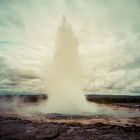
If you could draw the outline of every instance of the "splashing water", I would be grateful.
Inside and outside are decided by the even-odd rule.
[[[48,72],[47,78],[47,82],[48,92],[49,98],[47,102],[47,113],[64,113],[68,114],[81,112],[85,112],[89,111],[89,105],[86,100],[84,94],[82,87],[82,74],[80,65],[78,61],[78,41],[74,35],[71,25],[66,20],[65,16],[63,16],[63,21],[61,25],[58,29],[56,41],[56,44],[57,48],[53,59]]]

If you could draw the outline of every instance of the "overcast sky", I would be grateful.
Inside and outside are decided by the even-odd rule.
[[[132,92],[132,93],[136,92],[140,93],[140,0],[60,0],[0,0],[0,92],[7,91],[36,91],[42,92],[44,84],[42,78],[47,71],[47,66],[51,61],[55,48],[55,41],[56,31],[61,22],[62,15],[66,15],[67,19],[72,25],[75,34],[79,41],[79,50],[81,65],[83,66],[85,78],[85,89],[94,92]]]

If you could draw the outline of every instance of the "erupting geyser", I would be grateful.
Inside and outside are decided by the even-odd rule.
[[[82,81],[82,74],[79,62],[78,49],[78,41],[74,35],[71,25],[67,22],[66,18],[63,15],[63,21],[57,32],[56,44],[57,48],[53,59],[48,71],[47,80],[48,88],[48,92],[49,98],[47,102],[47,113],[58,113],[71,114],[75,114],[85,112],[89,112],[89,105],[86,100],[85,97],[83,90]]]

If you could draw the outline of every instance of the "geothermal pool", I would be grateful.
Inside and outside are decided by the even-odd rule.
[[[46,94],[29,94],[22,93],[24,94],[4,94],[0,96],[0,110],[1,112],[14,113],[25,116],[36,116],[40,117],[40,115],[43,116],[51,116],[48,114],[57,114],[57,118],[58,116],[63,118],[75,117],[79,117],[78,116],[82,118],[84,117],[86,118],[98,116],[102,117],[104,116],[122,118],[120,117],[130,118],[134,117],[139,118],[140,116],[140,107],[139,102],[134,102],[134,100],[128,100],[125,95],[125,97],[127,100],[124,100],[124,97],[120,96],[117,96],[117,99],[117,100],[112,100],[112,102],[110,102],[110,99],[107,95],[107,97],[101,94],[99,94],[103,96],[99,96],[99,102],[97,102],[97,94],[96,96],[92,96],[96,94],[89,94],[90,96],[86,99],[87,103],[91,106],[91,110],[93,106],[93,111],[89,112],[85,111],[86,112],[68,113],[62,112],[64,113],[52,112],[50,113],[46,112],[46,108],[48,100],[47,98],[48,98]],[[139,101],[136,95],[131,97],[135,98],[133,97],[137,98],[137,101]],[[118,97],[121,99],[119,100],[118,101]],[[95,109],[95,104],[96,106],[96,112]],[[114,95],[111,95],[111,99],[112,97]],[[116,98],[116,95],[115,97],[112,99]],[[89,97],[91,98],[89,101]],[[95,103],[94,101],[95,98]],[[101,101],[102,98],[102,103]],[[105,100],[106,98],[106,102]]]

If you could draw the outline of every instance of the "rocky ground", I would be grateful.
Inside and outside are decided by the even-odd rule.
[[[15,111],[11,105],[9,106],[3,107],[5,106],[0,106],[0,140],[140,140],[140,104],[114,104],[100,105],[98,106],[103,106],[107,109],[109,107],[113,109],[114,111],[121,110],[122,114],[124,110],[131,116],[126,116],[123,114],[122,115],[118,116],[113,116],[114,114],[107,116],[102,114],[98,115],[73,115],[51,114],[43,114],[39,113],[35,114],[25,114],[24,112],[26,108],[22,107],[25,106],[30,106],[30,104],[25,104],[27,105],[21,104],[16,104],[16,107],[18,107],[18,112]],[[20,111],[21,114],[17,113]]]
[[[22,117],[14,114],[0,114],[0,140],[53,140],[140,140],[140,125],[139,127],[140,120],[138,117],[137,119],[133,118],[129,119],[129,121],[125,119],[117,119],[102,117],[90,117],[86,118],[74,117],[70,119],[71,118],[63,116],[57,115],[49,115],[49,117]]]

